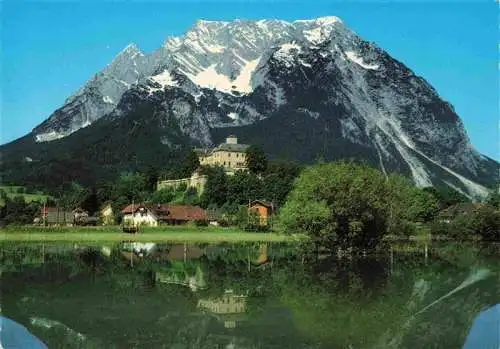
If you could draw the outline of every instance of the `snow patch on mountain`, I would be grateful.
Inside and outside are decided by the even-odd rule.
[[[363,68],[370,70],[377,70],[379,69],[379,65],[375,64],[369,64],[365,63],[361,57],[356,53],[353,51],[344,51],[345,54],[349,60],[355,63]]]
[[[103,100],[105,103],[114,104],[114,101],[110,98],[112,97],[110,97],[106,95],[106,96],[103,97]]]
[[[256,59],[246,62],[240,73],[236,79],[232,83],[236,91],[243,93],[250,93],[253,91],[253,87],[251,83],[251,79],[254,72],[262,57],[261,56]]]
[[[161,73],[157,75],[151,77],[151,79],[158,83],[162,86],[162,88],[166,86],[178,86],[178,84],[174,79],[171,74],[168,70],[166,70]]]
[[[56,140],[62,138],[66,136],[66,134],[57,132],[55,131],[49,131],[51,132],[43,133],[39,134],[35,136],[36,143],[37,142],[46,142]]]
[[[301,46],[294,42],[290,43],[286,43],[281,45],[279,49],[275,54],[275,57],[279,58],[283,56],[288,56],[294,53],[295,52],[301,52]]]
[[[214,89],[228,93],[231,93],[232,89],[232,82],[228,77],[221,73],[216,70],[216,64],[213,64],[207,68],[196,75],[191,74],[187,72],[184,72],[194,83],[201,87],[212,89]]]
[[[289,68],[293,66],[295,61],[295,55],[301,52],[301,46],[297,44],[294,42],[290,43],[287,43],[280,45],[278,50],[273,54],[274,58],[284,63],[287,68]]]
[[[321,17],[314,20],[303,20],[295,21],[294,23],[306,25],[306,26],[302,33],[305,39],[313,44],[319,44],[330,38],[335,30],[338,24],[342,24],[342,21],[338,17],[331,16],[327,17]]]
[[[343,23],[341,19],[339,17],[333,16],[322,16],[324,17],[319,17],[315,19],[300,20],[296,20],[292,23],[297,24],[306,24],[325,25],[327,26],[340,23],[341,24]]]
[[[201,87],[218,90],[219,91],[232,94],[235,92],[246,94],[253,92],[253,87],[251,83],[252,76],[261,58],[260,56],[256,59],[248,61],[244,61],[244,64],[238,76],[233,81],[226,75],[218,71],[216,63],[212,65],[195,75],[187,72],[183,72],[192,82]]]

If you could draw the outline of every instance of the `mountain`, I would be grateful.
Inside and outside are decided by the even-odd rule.
[[[361,39],[337,17],[322,17],[315,19],[290,22],[275,20],[198,21],[184,36],[168,38],[158,50],[148,54],[142,52],[133,44],[128,46],[106,67],[91,79],[46,120],[26,136],[0,148],[3,156],[2,174],[6,180],[41,181],[47,182],[71,179],[92,181],[95,177],[125,169],[173,166],[190,146],[213,146],[230,134],[236,134],[242,142],[261,144],[270,157],[291,159],[310,164],[318,159],[331,160],[350,158],[368,162],[385,172],[396,171],[410,176],[419,186],[448,185],[472,197],[483,197],[498,178],[499,163],[478,153],[472,146],[460,119],[450,104],[442,100],[436,90],[422,78],[374,44]]]

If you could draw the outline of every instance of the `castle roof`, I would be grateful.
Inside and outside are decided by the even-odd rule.
[[[212,150],[212,152],[220,151],[239,152],[245,152],[249,147],[249,145],[243,144],[233,144],[223,143],[221,144]]]

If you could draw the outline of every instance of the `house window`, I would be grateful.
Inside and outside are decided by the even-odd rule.
[[[223,165],[226,166],[226,162],[224,161]]]
[[[238,158],[239,157],[239,153],[236,153],[236,157]]]
[[[231,157],[231,153],[228,153],[228,157]]]

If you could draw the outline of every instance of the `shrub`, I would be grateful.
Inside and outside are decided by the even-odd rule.
[[[484,207],[476,212],[470,222],[471,228],[475,234],[479,235],[483,240],[490,241],[500,241],[500,212],[495,210],[490,207]]]
[[[388,229],[389,234],[400,237],[408,237],[411,235],[415,235],[416,233],[416,225],[412,222],[411,222],[404,220],[395,220],[389,227],[389,231]]]
[[[293,189],[280,213],[281,224],[287,233],[305,233],[310,236],[312,242],[330,249],[339,247],[374,248],[387,232],[389,223],[401,214],[402,201],[406,198],[407,187],[411,188],[405,181],[387,180],[383,173],[365,165],[357,165],[350,163],[333,163],[331,164],[318,164],[303,171],[297,180]]]
[[[204,219],[198,219],[194,221],[195,225],[195,226],[200,227],[205,227],[209,225],[209,224],[208,220]]]
[[[248,223],[244,228],[245,231],[258,232],[266,232],[270,231],[270,227],[267,225],[263,225]]]
[[[219,226],[224,227],[229,227],[230,225],[230,223],[228,219],[224,218],[223,218],[219,220],[218,219]]]

